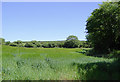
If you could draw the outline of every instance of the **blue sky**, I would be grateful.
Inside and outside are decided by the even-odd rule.
[[[62,40],[66,40],[66,39],[69,35],[73,35],[77,36],[79,40],[85,40],[85,38],[86,32],[85,34],[86,22],[87,18],[90,16],[94,9],[99,8],[99,5],[97,5],[103,3],[101,2],[3,2],[2,5],[2,35],[6,40],[7,41],[14,41],[18,40],[27,41],[35,40],[40,41],[51,41]]]

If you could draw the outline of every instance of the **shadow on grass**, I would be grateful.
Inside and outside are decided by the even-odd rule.
[[[77,67],[79,78],[77,79],[84,80],[120,80],[120,58],[119,60],[115,60],[115,61],[110,63],[104,62],[89,63],[85,64],[74,63],[73,66],[76,65]]]

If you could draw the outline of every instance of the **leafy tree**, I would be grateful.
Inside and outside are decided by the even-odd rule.
[[[41,44],[38,42],[34,44],[38,47],[41,47]]]
[[[37,46],[32,43],[29,42],[24,45],[24,46],[30,48],[35,47]]]
[[[51,43],[48,43],[48,48],[52,48],[53,47]]]
[[[10,43],[10,41],[6,41],[5,44],[5,45],[9,45]]]
[[[18,40],[13,42],[17,44],[22,44],[22,41]]]
[[[45,43],[41,45],[43,46],[41,47],[45,48],[49,48],[49,47],[48,43]]]
[[[88,18],[86,26],[87,31],[88,35],[86,37],[89,42],[91,42],[91,44],[94,48],[95,51],[101,52],[108,51],[112,51],[114,49],[120,49],[120,2],[103,2],[103,4],[101,4],[99,9],[95,9],[91,14],[93,14]]]
[[[29,43],[35,44],[33,45],[36,45],[36,47],[41,47],[41,45],[39,41],[33,40]]]
[[[11,43],[8,45],[16,47],[19,46],[15,43]]]
[[[31,43],[36,44],[38,42],[36,40],[32,40]]]
[[[71,36],[67,37],[67,39],[64,44],[64,47],[69,48],[74,48],[78,47],[78,41],[79,41],[77,37],[73,35],[69,35]]]
[[[64,44],[65,43],[59,43],[57,44],[59,48],[62,48]]]

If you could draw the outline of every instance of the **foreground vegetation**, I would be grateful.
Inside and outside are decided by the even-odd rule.
[[[92,79],[96,80],[103,79],[101,80],[108,79],[119,79],[119,73],[120,73],[118,65],[120,66],[119,63],[113,63],[115,62],[114,59],[99,58],[95,57],[85,56],[86,55],[82,52],[85,52],[86,49],[74,48],[69,49],[65,48],[33,48],[15,47],[7,46],[3,45],[2,64],[2,76],[3,80],[73,80],[77,79],[84,80],[88,80]],[[87,50],[89,50],[88,48]]]
[[[0,45],[0,81],[2,81],[2,45]]]
[[[73,36],[66,37],[68,38],[64,41],[33,41],[27,42],[17,41],[10,43],[12,42],[5,42],[4,39],[0,40],[0,44],[5,44],[3,45],[2,62],[2,78],[5,80],[77,80],[75,79],[84,80],[120,80],[120,50],[120,13],[120,1],[118,2],[107,2],[100,5],[100,8],[96,9],[92,12],[92,15],[88,18],[86,26],[86,29],[88,34],[86,37],[88,41],[79,41],[77,37],[72,35]],[[91,57],[94,56],[99,56],[102,58],[95,57]],[[13,46],[15,47],[10,47]],[[85,56],[88,55],[90,56]],[[106,57],[108,58],[103,58]]]

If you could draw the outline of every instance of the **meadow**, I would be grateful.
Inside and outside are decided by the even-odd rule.
[[[91,48],[84,48],[86,49],[81,48],[32,48],[18,47],[14,47],[3,45],[2,50],[2,79],[5,80],[96,80],[119,79],[119,69],[118,65],[114,64],[114,59],[100,58],[96,57],[86,56],[83,52],[87,49],[88,50]]]
[[[52,3],[50,3],[51,5],[43,3],[39,7],[38,3],[32,3],[29,7],[27,3],[25,4],[19,3],[23,5],[17,5],[5,3],[2,8],[3,8],[3,18],[5,21],[3,20],[4,26],[7,33],[3,36],[10,41],[5,41],[4,38],[0,38],[0,48],[0,60],[2,60],[2,67],[0,61],[0,82],[1,80],[1,76],[3,80],[120,80],[120,1],[117,0],[110,0],[112,1],[106,0],[108,1],[101,3],[92,3],[92,7],[87,3],[81,3],[83,4],[77,3],[70,3],[70,7],[67,2],[62,5],[60,2],[62,7]],[[81,34],[79,40],[78,37],[73,35],[69,35],[65,40],[57,41],[53,41],[53,40],[59,40],[69,34],[68,33],[77,35]],[[29,40],[36,37],[36,40],[28,41],[24,40]],[[21,39],[13,42],[10,42],[17,38]],[[52,40],[52,41],[41,41],[42,40]],[[86,41],[79,41],[85,39],[86,35]],[[99,7],[94,5],[99,4]],[[115,3],[114,1],[119,1]]]

